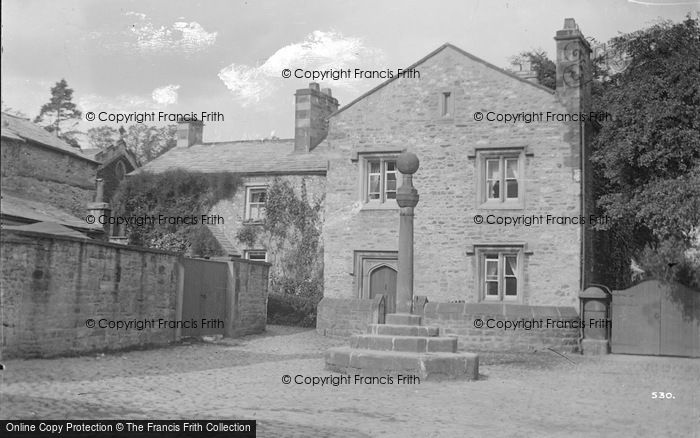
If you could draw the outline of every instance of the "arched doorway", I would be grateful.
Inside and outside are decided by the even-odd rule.
[[[370,272],[370,298],[374,298],[377,294],[383,294],[385,298],[385,313],[395,313],[396,309],[396,293],[397,271],[390,267],[385,265],[381,265]]]

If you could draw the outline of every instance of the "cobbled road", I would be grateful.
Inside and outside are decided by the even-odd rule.
[[[324,338],[311,330],[270,325],[264,334],[212,342],[183,343],[157,349],[54,359],[5,360],[5,371],[0,371],[0,419],[257,419],[259,437],[580,437],[700,437],[700,359],[615,355],[596,357],[569,355],[568,359],[549,351],[528,354],[480,353],[480,380],[473,382],[422,382],[418,384],[352,384],[315,386],[293,382],[300,377],[338,376],[324,370],[323,353],[330,346],[345,345],[345,340]],[[672,393],[673,399],[653,398],[653,392]],[[284,375],[292,376],[292,383],[282,383]]]

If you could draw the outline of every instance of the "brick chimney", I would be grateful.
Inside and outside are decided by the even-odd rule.
[[[202,143],[203,135],[203,129],[204,123],[201,121],[184,121],[178,122],[177,133],[177,147],[189,147],[195,144]]]
[[[557,50],[556,73],[556,93],[570,112],[590,112],[590,90],[592,77],[590,56],[591,49],[573,18],[566,18],[563,29],[556,32],[555,38]]]
[[[328,133],[328,116],[338,109],[338,100],[332,97],[330,89],[325,88],[321,91],[318,83],[311,82],[308,88],[297,90],[295,94],[295,152],[305,153],[312,150],[325,139]]]

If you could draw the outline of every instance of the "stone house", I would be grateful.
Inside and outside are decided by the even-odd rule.
[[[178,125],[177,146],[137,170],[156,173],[177,169],[206,173],[232,172],[241,177],[241,185],[231,199],[222,200],[213,207],[209,214],[221,219],[214,223],[207,223],[208,227],[229,256],[261,261],[270,261],[275,266],[275,258],[281,255],[270,252],[263,240],[257,239],[255,243],[241,242],[237,237],[240,230],[245,226],[257,227],[264,220],[267,189],[276,177],[286,181],[297,191],[304,185],[310,200],[321,198],[326,191],[325,182],[327,167],[327,158],[319,145],[325,137],[327,126],[325,118],[338,108],[338,103],[327,88],[321,91],[317,84],[312,84],[309,88],[297,90],[296,97],[295,139],[271,139],[244,141],[202,142],[204,124],[200,122],[183,122]]]
[[[588,216],[592,206],[590,169],[588,164],[590,124],[576,116],[589,113],[590,48],[573,19],[566,19],[564,28],[556,33],[557,61],[557,92],[537,84],[531,71],[507,72],[450,44],[443,45],[407,69],[420,74],[390,79],[339,109],[329,90],[321,91],[316,83],[296,92],[296,139],[202,143],[202,123],[184,123],[179,126],[178,146],[142,168],[154,172],[177,168],[207,172],[227,171],[242,174],[245,187],[233,199],[220,202],[210,213],[221,215],[226,221],[212,230],[232,255],[254,259],[268,257],[265,247],[244,247],[235,237],[240,227],[261,217],[265,188],[276,175],[292,181],[297,188],[303,178],[312,194],[325,194],[323,225],[324,267],[324,297],[318,308],[317,331],[330,336],[359,332],[395,308],[399,211],[394,199],[402,178],[395,165],[401,151],[415,152],[422,163],[413,181],[421,196],[415,214],[415,295],[422,296],[414,310],[425,315],[426,322],[448,327],[446,332],[457,334],[463,343],[493,341],[510,349],[514,341],[469,328],[477,315],[564,319],[578,317],[578,292],[592,281],[592,252],[590,228],[577,218]],[[576,348],[578,329],[540,332],[532,342]],[[378,295],[385,296],[384,309],[378,309]],[[514,121],[503,121],[504,116],[519,117]],[[504,220],[520,222],[504,226]]]
[[[536,84],[526,72],[512,73],[501,69],[447,43],[406,69],[420,71],[420,79],[394,77],[341,108],[329,117],[329,133],[323,145],[329,164],[326,182],[324,241],[324,298],[318,309],[318,330],[326,334],[345,335],[363,330],[366,324],[378,318],[372,303],[376,295],[384,294],[387,314],[395,309],[399,213],[395,198],[400,179],[396,166],[397,155],[404,150],[416,153],[422,164],[412,180],[421,198],[415,210],[414,295],[427,297],[428,305],[415,306],[419,313],[426,312],[426,321],[448,326],[466,342],[485,336],[468,329],[475,315],[497,315],[501,317],[575,317],[578,306],[578,292],[592,280],[590,230],[578,218],[588,219],[591,203],[588,135],[591,124],[569,115],[589,114],[590,48],[573,19],[566,19],[564,28],[556,33],[557,61],[557,92]],[[519,121],[503,121],[505,115],[519,115]],[[575,342],[576,333],[568,333],[568,342]],[[503,225],[506,220],[520,220],[519,224]]]
[[[26,119],[2,112],[2,224],[10,226],[21,226],[43,222],[58,224],[93,238],[113,240],[119,242],[118,231],[97,223],[90,224],[85,221],[86,214],[110,214],[109,203],[119,183],[125,175],[139,167],[138,161],[122,140],[104,149],[80,149],[73,147],[48,131]]]
[[[85,220],[88,204],[95,200],[95,180],[100,163],[78,149],[71,146],[39,126],[26,119],[2,113],[2,133],[0,147],[2,157],[1,172],[2,202],[0,203],[2,224],[6,226],[22,226],[40,223],[53,223],[96,238],[102,238],[104,234],[100,224],[88,224]]]

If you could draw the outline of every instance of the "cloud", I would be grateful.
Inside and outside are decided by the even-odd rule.
[[[123,15],[135,18],[128,32],[123,36],[127,41],[117,45],[123,48],[136,50],[142,54],[179,52],[192,53],[204,50],[216,43],[217,32],[207,32],[199,23],[180,21],[167,25],[155,25],[146,14],[130,11]],[[96,33],[95,36],[101,39],[109,40],[109,36]]]
[[[161,87],[159,87],[153,90],[152,94],[152,98],[154,102],[160,105],[165,106],[177,103],[178,99],[178,91],[177,91],[180,87],[180,85],[168,85]]]
[[[324,70],[360,67],[366,69],[376,67],[384,58],[383,52],[378,49],[367,47],[360,38],[343,36],[340,32],[316,30],[307,36],[303,41],[287,45],[279,49],[262,64],[256,67],[234,63],[222,69],[218,75],[234,96],[244,107],[258,102],[271,94],[283,80],[281,74],[284,69]],[[360,81],[350,80],[333,81],[333,87],[353,87]]]

